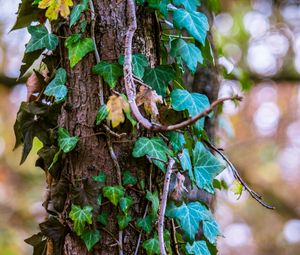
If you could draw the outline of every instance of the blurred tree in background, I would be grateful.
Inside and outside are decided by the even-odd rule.
[[[214,23],[214,35],[219,55],[219,63],[226,78],[221,83],[220,97],[236,91],[245,93],[245,100],[237,110],[231,102],[226,103],[223,108],[225,115],[219,120],[219,146],[225,149],[232,161],[251,185],[277,208],[274,212],[267,211],[251,200],[245,191],[238,201],[231,189],[234,180],[226,172],[219,177],[227,182],[230,190],[219,192],[216,213],[225,237],[219,239],[219,254],[224,255],[246,254],[251,255],[298,255],[300,248],[300,194],[299,190],[300,172],[300,122],[299,118],[300,92],[298,85],[300,69],[300,7],[298,1],[245,0],[241,1],[223,0],[218,7],[217,1],[212,1],[217,12]],[[23,239],[36,232],[36,225],[43,217],[43,209],[41,205],[43,194],[43,172],[33,167],[35,159],[34,151],[24,165],[19,167],[20,151],[12,152],[14,141],[12,127],[19,103],[26,98],[26,90],[24,85],[15,83],[24,50],[24,46],[29,38],[26,31],[9,32],[15,18],[13,14],[16,10],[18,1],[7,1],[1,0],[0,49],[0,80],[3,84],[0,88],[0,212],[0,244],[2,248],[0,254],[30,254],[31,248],[24,243]],[[40,146],[39,142],[35,141],[34,150],[37,151]]]

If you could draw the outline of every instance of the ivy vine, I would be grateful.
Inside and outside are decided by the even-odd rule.
[[[102,230],[108,232],[105,227],[108,222],[108,212],[102,209],[103,203],[109,203],[116,207],[118,212],[116,218],[119,228],[119,238],[114,237],[119,248],[120,254],[123,254],[122,231],[131,224],[140,232],[135,253],[139,254],[140,245],[148,255],[159,254],[181,254],[212,255],[216,253],[217,237],[221,235],[221,230],[207,205],[202,201],[189,202],[183,197],[188,190],[184,185],[186,177],[190,181],[191,185],[212,194],[223,185],[214,179],[227,166],[232,170],[238,186],[237,192],[241,193],[244,187],[260,203],[268,208],[272,208],[261,200],[260,196],[250,189],[224,154],[210,143],[204,129],[204,119],[212,117],[212,112],[226,100],[241,101],[241,97],[237,95],[219,99],[211,104],[205,95],[187,91],[183,82],[184,72],[195,73],[199,65],[203,65],[213,59],[208,38],[209,24],[206,15],[198,10],[201,4],[199,0],[127,0],[129,25],[124,44],[125,51],[116,62],[108,62],[100,59],[94,37],[95,15],[93,0],[83,0],[74,5],[73,0],[22,0],[14,29],[27,28],[31,38],[26,47],[20,73],[21,77],[28,71],[37,58],[42,57],[41,67],[32,74],[37,82],[28,84],[32,93],[28,96],[28,101],[21,104],[14,127],[17,147],[23,144],[23,151],[21,163],[25,161],[32,147],[33,140],[36,136],[43,144],[36,165],[45,170],[56,182],[53,194],[66,194],[66,190],[72,190],[72,203],[68,209],[71,228],[59,220],[59,215],[64,209],[64,199],[55,200],[52,208],[45,206],[51,216],[40,225],[41,232],[25,241],[34,247],[34,254],[45,254],[49,240],[53,247],[53,254],[63,254],[63,245],[66,234],[71,231],[81,238],[90,252],[99,241]],[[91,71],[99,77],[99,94],[101,104],[95,118],[95,126],[103,127],[107,136],[107,144],[117,172],[118,185],[108,186],[104,171],[84,181],[80,188],[60,176],[61,165],[66,154],[74,150],[80,141],[80,137],[74,136],[66,129],[58,126],[58,118],[62,105],[68,96],[67,73],[54,55],[58,46],[67,48],[71,69],[90,53],[94,53],[97,62]],[[121,169],[111,143],[111,137],[121,138],[124,134],[117,134],[113,129],[121,125],[128,119],[134,129],[146,129],[150,135],[137,137],[132,150],[132,157],[137,158],[147,157],[152,167],[156,167],[165,178],[161,191],[146,185],[146,180],[139,180],[128,171]],[[158,66],[150,67],[146,56],[138,52],[133,55],[132,42],[136,28],[136,5],[144,6],[150,12],[155,12],[159,22],[163,24],[160,37],[162,51],[167,57],[162,58]],[[143,217],[135,218],[130,213],[135,200],[126,192],[129,187],[139,190],[145,197],[148,203]],[[46,28],[45,23],[47,19],[53,22],[63,18],[70,28],[77,26],[77,32],[66,38],[61,38]],[[162,124],[159,120],[161,104],[167,106],[168,110],[177,113],[179,117]],[[87,24],[81,17],[85,12],[89,12],[91,17],[91,37],[85,37]],[[114,89],[119,84],[123,84],[126,94],[117,93]],[[106,102],[103,93],[104,86],[112,92]],[[171,223],[173,230],[171,234],[165,227],[166,219]],[[216,157],[212,152],[218,153],[222,160]],[[145,114],[140,111],[143,105]],[[141,245],[142,236],[146,237]],[[203,233],[199,238],[199,230]]]

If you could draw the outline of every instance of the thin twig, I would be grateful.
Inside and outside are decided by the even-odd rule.
[[[210,148],[222,157],[222,158],[228,165],[232,172],[234,176],[242,185],[245,189],[251,196],[256,201],[263,206],[268,209],[275,209],[274,207],[269,205],[262,200],[262,196],[258,194],[249,187],[249,186],[243,179],[240,175],[239,173],[234,166],[226,156],[217,148],[209,142],[205,140],[202,141]]]
[[[163,255],[167,255],[165,248],[164,235],[164,219],[166,208],[168,195],[169,191],[169,187],[171,178],[173,166],[175,164],[175,160],[174,159],[170,157],[168,165],[166,175],[165,173],[165,178],[164,182],[163,191],[161,198],[159,211],[158,222],[158,235],[160,250],[160,254]]]
[[[176,236],[176,228],[175,224],[174,219],[171,219],[172,230],[172,234],[174,243],[175,248],[174,246],[175,253],[176,255],[180,255],[180,253],[178,249],[178,244]]]
[[[139,250],[140,245],[142,236],[142,232],[144,231],[140,231],[138,238],[138,239],[134,255],[137,255]],[[149,206],[147,203],[143,217],[143,219],[145,218],[148,212],[148,208]]]
[[[113,136],[119,138],[119,139],[123,137],[128,136],[127,133],[123,133],[119,134],[111,130],[107,125],[103,124],[102,126],[106,129],[105,130]]]

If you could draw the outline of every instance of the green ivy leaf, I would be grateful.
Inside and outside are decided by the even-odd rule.
[[[25,74],[30,68],[33,64],[40,56],[43,52],[42,48],[41,50],[34,51],[29,53],[25,53],[24,56],[22,60],[22,64],[20,68],[20,73],[19,78],[23,77]]]
[[[100,223],[105,226],[108,224],[109,213],[106,211],[102,211],[97,217],[97,221]]]
[[[92,179],[97,182],[102,182],[103,184],[106,180],[107,176],[104,172],[100,172],[97,176],[93,176]]]
[[[104,197],[108,198],[113,205],[114,203],[115,207],[123,196],[124,196],[125,192],[124,188],[121,186],[107,186],[103,188],[103,193]]]
[[[76,146],[79,140],[80,139],[76,136],[73,136],[73,137],[69,134],[68,130],[67,130],[63,128],[59,128],[58,131],[58,144],[60,149],[65,153],[67,153],[73,150]]]
[[[203,233],[204,235],[211,244],[216,244],[217,238],[220,234],[220,232],[219,227],[217,223],[214,219],[212,215],[211,214],[211,218],[203,222]]]
[[[205,43],[206,36],[209,29],[209,25],[207,17],[202,13],[201,12],[191,11],[190,12],[186,10],[180,8],[175,10],[174,11],[173,15],[174,25],[179,29],[186,29],[191,36],[192,36],[198,41],[204,45]]]
[[[159,207],[159,201],[158,192],[156,191],[153,193],[152,194],[149,190],[148,192],[147,190],[146,199],[151,202],[152,206],[152,216],[155,217],[157,216],[157,214]]]
[[[133,54],[132,57],[132,62],[133,74],[139,78],[142,79],[144,75],[145,69],[149,64],[147,57],[143,54]],[[122,55],[119,59],[119,61],[118,61],[120,65],[124,65],[124,55]]]
[[[100,237],[100,232],[97,230],[93,231],[86,231],[80,236],[81,238],[84,242],[86,246],[88,251],[91,251],[94,246],[98,241],[99,243]]]
[[[68,90],[65,84],[66,82],[67,77],[66,70],[62,68],[59,68],[56,72],[54,79],[48,84],[44,92],[45,95],[55,97],[55,101],[58,102],[63,100],[66,98],[68,91]]]
[[[190,243],[187,243],[186,248],[186,252],[187,250],[188,254],[201,255],[211,255],[211,254],[209,250],[205,241],[195,241],[191,246]]]
[[[128,186],[129,185],[133,186],[137,184],[137,179],[136,177],[132,175],[130,171],[126,170],[127,171],[123,172],[122,181],[124,186]]]
[[[101,62],[94,66],[92,70],[94,74],[96,74],[102,76],[105,82],[113,89],[116,85],[116,84],[119,79],[119,78],[123,76],[123,72],[122,68],[119,64],[115,63],[109,63],[105,61],[101,61]]]
[[[74,224],[74,230],[79,237],[83,232],[86,225],[87,224],[92,224],[92,213],[93,207],[89,206],[86,206],[82,208],[79,206],[72,204],[70,214],[69,212],[69,217],[73,220]]]
[[[179,156],[180,161],[182,169],[185,171],[188,171],[189,175],[191,181],[194,181],[195,179],[192,168],[191,157],[190,159],[189,150],[185,148]]]
[[[71,68],[72,68],[89,53],[93,51],[94,51],[94,43],[92,39],[90,38],[81,38],[81,36],[77,34],[72,35],[66,39],[65,44],[65,45],[68,49],[68,54],[70,62]]]
[[[118,224],[120,229],[123,230],[127,227],[130,222],[131,220],[132,222],[132,216],[130,215],[126,215],[118,214],[117,216]]]
[[[57,36],[53,34],[49,34],[47,28],[43,25],[39,25],[35,26],[29,26],[27,31],[31,34],[31,38],[26,47],[25,53],[27,53],[42,49],[54,50],[58,44],[59,40]]]
[[[129,208],[133,205],[134,201],[132,197],[130,196],[125,196],[127,197],[122,197],[119,202],[120,207],[122,211],[123,211],[125,215],[127,215]]]
[[[237,200],[238,199],[241,197],[243,190],[243,185],[237,180],[235,180],[231,189],[230,189],[234,194],[238,196]]]
[[[176,39],[171,42],[171,54],[174,58],[179,57],[185,62],[187,66],[193,74],[196,72],[198,63],[202,64],[203,62],[203,57],[201,52],[199,48],[195,46],[195,44],[186,42],[182,39]]]
[[[166,18],[168,14],[168,10],[167,6],[170,2],[170,0],[150,0],[146,1],[148,2],[148,7],[151,8],[158,10],[159,10]]]
[[[210,219],[211,215],[210,211],[203,205],[198,202],[192,202],[188,204],[186,204],[183,202],[181,206],[177,207],[173,205],[174,206],[168,206],[166,214],[169,217],[174,218],[178,221],[181,228],[184,232],[187,237],[189,241],[194,241],[196,233],[198,232],[199,228],[199,223],[204,220]]]
[[[211,153],[207,150],[201,142],[197,142],[194,149],[193,150],[193,158],[194,172],[196,183],[197,186],[202,189],[205,189],[207,192],[214,193],[213,183],[213,179],[220,173],[224,170],[225,166],[219,162],[219,160]]]
[[[190,93],[186,90],[184,90],[176,89],[172,91],[171,96],[172,102],[172,106],[174,110],[179,111],[188,110],[190,118],[195,116],[202,111],[210,106],[209,100],[208,99],[205,95],[197,93]],[[204,118],[202,118],[196,122],[196,128],[199,130],[203,129],[204,125]]]
[[[187,11],[197,11],[197,8],[201,5],[200,0],[174,0],[174,5],[178,6],[183,5]]]
[[[146,240],[145,242],[144,240],[143,247],[146,251],[147,255],[161,254],[160,253],[159,242],[156,234],[154,237],[154,238]]]
[[[45,11],[40,9],[36,6],[33,6],[32,4],[32,0],[23,0],[19,5],[19,7],[17,15],[18,15],[17,18],[16,22],[11,30],[15,30],[27,27],[34,21],[38,21],[40,17],[42,17],[45,12]]]
[[[147,217],[142,218],[138,218],[136,222],[137,227],[141,229],[147,233],[147,234],[151,234],[150,233],[152,229],[153,218],[149,215],[145,216]]]
[[[166,90],[169,82],[175,79],[175,72],[171,66],[167,65],[159,65],[161,66],[157,66],[154,68],[146,68],[145,73],[143,79],[145,83],[153,88],[157,93],[163,97],[165,96]]]
[[[96,118],[96,125],[100,125],[102,122],[102,121],[106,119],[109,113],[105,104],[101,106],[100,107],[97,113]]]
[[[70,17],[70,27],[71,27],[77,23],[81,16],[82,12],[86,11],[88,7],[88,0],[83,0],[81,4],[78,4],[74,6],[71,12]]]
[[[151,137],[153,138],[140,137],[135,143],[132,154],[135,158],[141,157],[146,155],[149,156],[153,163],[158,166],[158,167],[164,171],[166,168],[165,161],[166,163],[168,159],[167,155],[171,155],[172,154],[170,150],[165,143],[160,137]],[[160,160],[155,160],[158,159]]]
[[[179,152],[186,143],[185,139],[183,134],[178,132],[172,131],[171,131],[166,134],[166,135],[170,140],[170,142],[172,146],[173,150],[175,153]]]

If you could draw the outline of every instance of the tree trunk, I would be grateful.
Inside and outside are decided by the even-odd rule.
[[[63,108],[59,121],[59,125],[68,129],[72,135],[80,136],[80,142],[74,151],[68,155],[64,162],[64,167],[62,171],[62,177],[66,178],[73,186],[85,188],[85,180],[89,177],[97,175],[100,170],[107,174],[107,185],[119,185],[117,170],[109,152],[107,139],[105,135],[94,135],[98,131],[93,128],[97,111],[100,105],[99,96],[99,77],[92,74],[92,68],[96,63],[95,56],[90,54],[77,64],[75,68],[71,69],[67,60],[67,50],[62,46],[60,50],[62,64],[68,73],[67,85],[69,89],[68,99]],[[124,43],[126,31],[128,27],[126,1],[114,0],[94,0],[96,20],[95,32],[97,48],[100,53],[101,60],[110,61],[116,61],[124,52]],[[158,26],[155,16],[142,8],[137,8],[137,14],[138,28],[135,34],[133,52],[146,54],[152,66],[157,65],[159,32],[157,30]],[[147,173],[149,166],[145,161],[133,159],[131,155],[132,147],[132,142],[114,143],[115,138],[111,137],[111,143],[122,170],[130,170],[134,176],[141,177]],[[116,213],[111,213],[105,231],[101,231],[101,241],[94,248],[93,254],[118,254],[118,246],[113,244],[117,243],[108,232],[118,239],[118,225],[116,221]],[[65,241],[65,255],[79,255],[89,254],[81,240],[75,234],[69,233]],[[133,254],[137,243],[138,231],[130,229],[123,232],[123,248],[124,254]],[[131,192],[131,196],[135,197],[134,217],[143,215],[145,206],[137,193]],[[65,203],[65,208],[61,219],[69,225],[68,217],[70,202],[70,197]],[[72,34],[68,26],[63,26],[59,32],[61,36],[66,37]],[[114,207],[108,204],[100,208],[113,212]],[[124,93],[124,87],[120,83],[115,89]],[[105,99],[109,97],[110,92],[106,87],[104,91]],[[134,139],[129,131],[126,140]],[[86,15],[85,19],[91,24],[91,17]],[[92,36],[88,31],[87,36]]]

